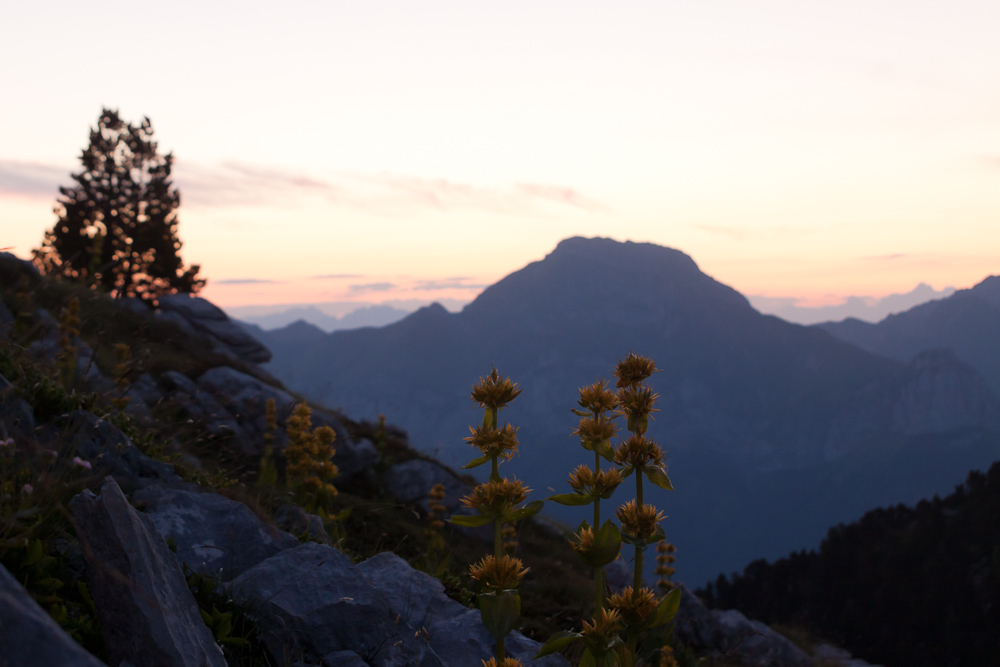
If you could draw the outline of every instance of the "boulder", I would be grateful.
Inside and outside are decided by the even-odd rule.
[[[160,387],[154,378],[149,373],[143,373],[134,381],[128,386],[128,395],[132,397],[139,397],[150,407],[154,407],[165,397],[165,393]]]
[[[218,576],[227,580],[285,549],[298,546],[299,542],[295,537],[263,522],[244,504],[213,493],[204,493],[197,490],[151,486],[135,493],[134,499],[146,512],[164,538],[172,541],[176,549],[177,559],[199,573]]]
[[[275,399],[279,420],[284,421],[299,401],[287,392],[267,384],[256,378],[227,366],[220,366],[205,372],[197,381],[198,387],[210,393],[236,418],[242,423],[256,425],[258,431],[264,432],[265,406],[267,399]]]
[[[11,253],[7,252],[0,252],[0,280],[3,280],[4,284],[13,284],[18,277],[23,275],[33,279],[39,277],[40,273],[38,269],[31,260],[22,259]]]
[[[304,536],[314,541],[332,545],[332,541],[325,528],[322,517],[308,513],[299,506],[292,504],[285,504],[275,513],[275,521],[278,527],[294,536]]]
[[[679,610],[674,622],[674,634],[683,643],[697,650],[707,651],[715,655],[723,655],[746,667],[813,667],[813,662],[807,654],[786,638],[762,623],[750,620],[737,610],[722,611],[709,609],[681,583],[682,596]]]
[[[5,666],[28,665],[71,667],[105,667],[103,663],[82,648],[41,608],[15,578],[0,563],[0,664]]]
[[[262,440],[250,434],[238,420],[226,408],[221,405],[212,392],[204,389],[182,374],[176,371],[166,371],[161,377],[161,381],[170,391],[169,397],[180,409],[183,416],[202,425],[211,435],[231,439],[242,452],[251,455],[259,455],[262,448]]]
[[[450,469],[438,462],[422,459],[413,459],[391,466],[382,476],[383,485],[388,493],[401,502],[409,504],[417,504],[425,510],[429,511],[428,494],[433,486],[439,483],[445,485],[445,495],[441,503],[445,508],[448,516],[461,506],[460,499],[471,491],[471,487],[462,480]]]
[[[413,628],[398,616],[382,593],[374,588],[348,557],[330,546],[312,543],[284,551],[246,571],[232,582],[233,596],[254,611],[265,645],[279,662],[283,656],[303,654],[306,659],[323,660],[324,665],[337,664],[326,659],[343,651],[352,651],[371,667],[441,667],[445,665],[423,639],[415,637]]]
[[[79,456],[89,461],[98,469],[113,476],[129,490],[140,488],[153,484],[162,484],[182,486],[186,484],[173,470],[173,465],[152,459],[141,452],[119,429],[109,422],[83,410],[77,410],[47,427],[41,437],[56,450],[67,442],[72,445]]]
[[[178,314],[195,329],[220,342],[237,357],[250,363],[267,363],[272,357],[271,352],[236,323],[231,320],[221,309],[205,299],[182,294],[162,296],[158,300],[161,312]]]
[[[414,630],[429,637],[430,646],[446,665],[457,667],[468,665],[477,665],[495,655],[495,641],[483,625],[478,610],[468,608],[447,596],[440,581],[423,572],[415,570],[404,560],[390,552],[383,552],[357,565],[368,582],[384,595],[395,612]],[[520,658],[523,664],[541,667],[568,667],[568,662],[559,654],[532,660],[542,645],[514,630],[506,639],[505,646],[508,655]]]
[[[34,437],[35,424],[32,407],[18,395],[14,387],[4,376],[0,374],[0,440],[11,438],[18,440],[27,440]]]
[[[113,479],[107,478],[98,497],[87,489],[74,497],[70,504],[78,537],[85,548],[88,584],[98,612],[109,660],[113,666],[125,662],[152,667],[226,667],[222,651],[205,625],[179,565],[162,538],[148,518],[135,511]]]

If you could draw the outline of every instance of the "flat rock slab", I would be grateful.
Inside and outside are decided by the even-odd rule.
[[[177,559],[199,573],[230,579],[283,550],[298,546],[299,542],[295,537],[263,522],[244,504],[224,497],[218,494],[162,487],[149,487],[134,494],[136,503],[141,505],[164,538],[174,541]]]
[[[346,555],[327,545],[307,543],[298,547],[284,551],[245,572],[232,582],[233,596],[254,610],[262,632],[262,638],[272,655],[279,661],[283,656],[305,654],[305,658],[328,665],[338,664],[325,658],[351,650],[365,663],[373,667],[446,667],[427,642],[414,637],[414,631],[391,607],[385,596],[371,585],[362,572]]]
[[[124,662],[151,667],[226,667],[224,656],[204,622],[179,565],[163,539],[146,516],[134,510],[114,480],[107,478],[98,497],[87,489],[74,497],[70,504],[78,537],[84,546],[87,563],[87,578],[97,610],[109,659],[113,666]]]
[[[0,667],[29,666],[92,667],[106,667],[103,663],[82,648],[41,608],[21,584],[0,564]]]
[[[384,552],[359,564],[358,568],[372,585],[385,595],[391,607],[416,631],[426,630],[429,637],[430,645],[445,664],[451,667],[477,665],[495,655],[495,641],[483,625],[478,610],[467,608],[445,594],[443,585],[436,578],[412,568],[405,560],[390,552]],[[523,664],[541,667],[568,667],[569,663],[560,655],[556,654],[533,660],[542,645],[514,630],[507,637],[505,643],[506,652],[510,656],[520,658]]]

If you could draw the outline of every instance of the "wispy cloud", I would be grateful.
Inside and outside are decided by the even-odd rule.
[[[377,282],[375,283],[355,284],[349,285],[349,291],[352,293],[377,292],[383,292],[396,288],[396,284],[388,282]]]
[[[27,196],[42,196],[54,199],[58,194],[59,185],[71,185],[70,170],[64,167],[35,163],[0,159],[0,193]]]
[[[421,291],[439,291],[455,289],[480,290],[490,286],[485,284],[468,284],[464,278],[452,278],[441,280],[428,280],[420,281],[411,289]]]
[[[207,165],[178,159],[175,163],[174,180],[181,193],[183,206],[226,208],[254,206],[295,206],[305,200],[318,198],[331,204],[390,215],[426,210],[453,212],[477,210],[506,214],[535,214],[558,211],[594,212],[608,208],[571,187],[550,184],[516,183],[506,186],[481,186],[440,178],[431,178],[391,173],[332,172],[320,175],[303,171],[230,161],[215,165]],[[72,185],[68,167],[0,159],[0,192],[30,196],[56,197],[59,185]]]
[[[365,277],[360,274],[326,274],[324,275],[317,275],[309,276],[309,279],[322,280],[331,280],[354,279]]]
[[[225,285],[261,284],[276,284],[278,281],[267,279],[243,278],[235,278],[233,279],[225,279],[212,281],[216,284]]]
[[[519,183],[508,187],[488,187],[468,184],[442,178],[428,178],[388,172],[377,173],[339,172],[322,176],[287,170],[230,162],[212,168],[177,161],[177,181],[187,202],[197,206],[291,205],[308,198],[321,198],[333,204],[388,214],[429,209],[450,212],[481,210],[510,214],[540,212],[550,208],[591,212],[607,208],[570,187],[542,184]]]

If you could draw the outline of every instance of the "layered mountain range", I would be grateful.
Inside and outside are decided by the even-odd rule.
[[[985,357],[942,350],[937,342],[890,355],[874,344],[865,349],[843,332],[796,325],[757,312],[742,295],[701,272],[693,260],[680,251],[648,244],[573,237],[560,243],[550,255],[500,280],[457,314],[433,304],[392,325],[326,334],[302,322],[274,332],[257,332],[275,355],[268,368],[289,386],[320,403],[360,416],[384,414],[408,430],[415,445],[457,465],[472,457],[462,440],[475,416],[468,396],[471,385],[494,366],[520,384],[524,392],[501,416],[520,427],[521,455],[508,465],[536,489],[566,491],[565,476],[585,457],[571,434],[577,388],[609,375],[616,361],[630,351],[653,358],[661,370],[650,382],[660,396],[650,434],[668,450],[671,475],[678,492],[662,492],[653,500],[670,515],[665,527],[679,549],[678,574],[693,584],[761,557],[772,557],[816,543],[829,526],[886,503],[908,501],[950,488],[972,468],[981,468],[1000,455],[1000,402],[977,368]],[[549,505],[556,517],[576,524],[579,512]],[[919,307],[914,311],[965,298],[961,294]]]

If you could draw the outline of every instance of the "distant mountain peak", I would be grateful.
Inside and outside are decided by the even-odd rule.
[[[700,273],[700,269],[691,257],[679,250],[646,242],[620,241],[605,237],[594,237],[590,238],[578,236],[568,238],[559,242],[556,247],[546,258],[561,256],[574,256],[590,260],[607,261],[645,261],[671,264],[675,268],[681,268]]]
[[[1000,276],[993,275],[986,278],[978,284],[971,288],[971,293],[996,306],[1000,306]]]

